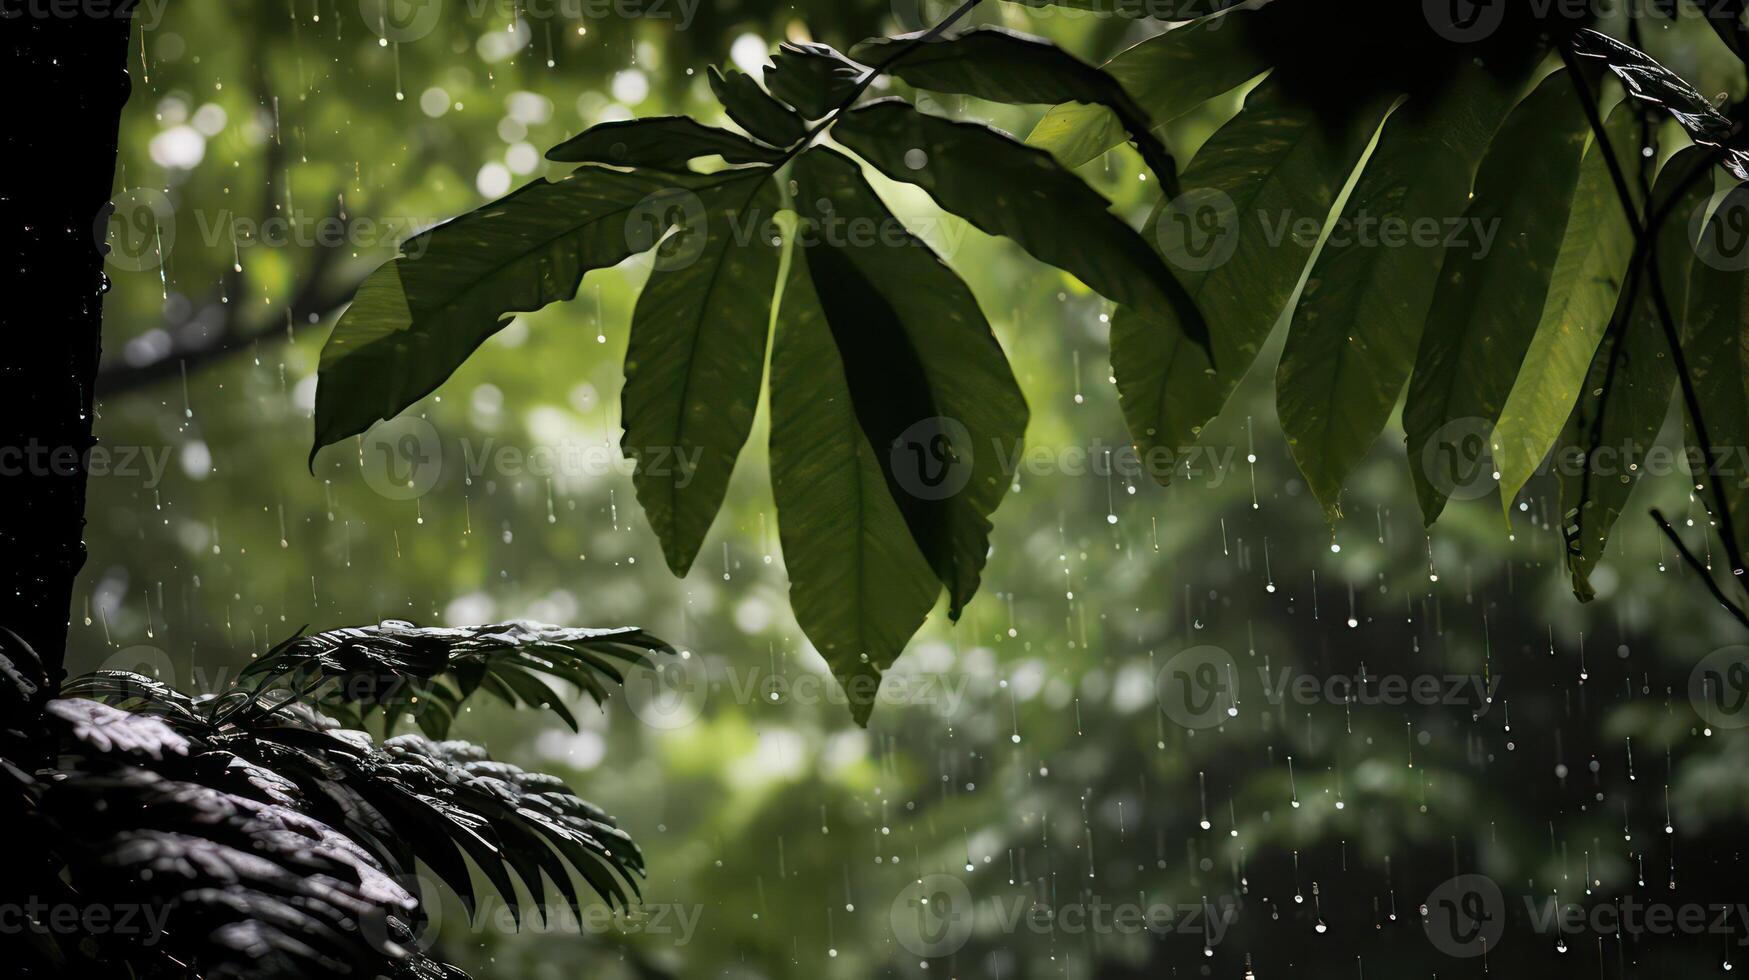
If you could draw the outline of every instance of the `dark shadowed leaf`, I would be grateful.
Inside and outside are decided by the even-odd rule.
[[[1697,483],[1705,486],[1695,494],[1714,515],[1714,527],[1723,530],[1718,516],[1719,500],[1723,500],[1740,553],[1749,550],[1749,473],[1744,472],[1741,453],[1749,443],[1749,332],[1743,328],[1749,316],[1749,187],[1737,186],[1720,203],[1704,229],[1692,267],[1682,339],[1682,347],[1711,446],[1700,446],[1690,417],[1689,443],[1694,451],[1703,454],[1705,472],[1694,475]]]
[[[339,629],[290,639],[247,666],[239,680],[261,687],[289,677],[294,684],[320,678],[325,682],[307,695],[325,711],[354,710],[361,719],[379,708],[386,712],[388,731],[401,714],[440,702],[450,717],[476,688],[482,687],[508,702],[565,707],[547,694],[527,699],[503,675],[509,672],[532,671],[574,684],[600,701],[606,697],[605,683],[622,681],[621,665],[649,662],[650,656],[673,653],[670,647],[640,630],[566,628],[531,622],[516,622],[472,628],[421,627],[390,619],[374,626]],[[270,698],[258,697],[235,712],[219,714],[219,721],[242,725],[276,711]],[[446,727],[443,721],[420,719]]]
[[[583,275],[653,247],[680,210],[672,202],[744,174],[713,175],[631,173],[587,167],[558,182],[537,181],[505,197],[407,241],[401,256],[372,272],[338,322],[322,352],[315,412],[314,450],[364,430],[378,420],[390,418],[440,385],[478,346],[504,326],[510,314],[537,310],[551,303],[573,298]]]
[[[1625,511],[1648,454],[1666,420],[1676,380],[1675,364],[1660,319],[1658,296],[1648,278],[1654,269],[1643,260],[1629,271],[1635,277],[1622,292],[1612,322],[1596,352],[1577,404],[1556,453],[1581,453],[1573,465],[1558,466],[1563,530],[1575,594],[1584,602],[1594,597],[1590,574],[1602,558],[1612,527]],[[1683,324],[1698,227],[1689,220],[1707,204],[1713,190],[1708,149],[1693,145],[1672,158],[1660,172],[1653,190],[1651,211],[1670,210],[1656,243],[1656,272],[1675,324]],[[1718,319],[1710,316],[1692,326],[1714,328]]]
[[[883,100],[849,112],[833,127],[833,136],[892,178],[925,188],[937,202],[987,233],[1009,237],[1040,260],[1066,270],[1112,300],[1164,319],[1177,319],[1193,339],[1207,346],[1207,332],[1195,304],[1155,251],[1125,223],[1108,210],[1110,203],[1044,151],[1030,148],[989,127],[926,115],[899,100]]]
[[[788,147],[801,139],[806,129],[802,119],[763,90],[751,76],[732,68],[725,72],[712,65],[707,70],[708,82],[713,93],[731,119],[750,134],[775,146]]]
[[[1149,116],[1157,135],[1170,122],[1206,101],[1231,90],[1267,70],[1268,65],[1245,40],[1244,32],[1216,24],[1195,25],[1158,34],[1122,51],[1103,66]],[[1105,104],[1072,102],[1055,106],[1037,124],[1025,142],[1050,151],[1069,167],[1078,167],[1128,139],[1123,122]]]
[[[854,96],[871,69],[854,61],[827,45],[808,42],[786,42],[782,43],[764,73],[766,83],[772,95],[794,107],[809,119],[819,119]]]
[[[1177,167],[1156,135],[1148,115],[1112,76],[1078,59],[1049,41],[995,27],[980,27],[928,43],[916,44],[923,32],[864,41],[853,49],[855,57],[875,64],[892,55],[898,45],[908,46],[888,70],[917,88],[972,96],[1001,103],[1057,105],[1068,102],[1108,106],[1117,116],[1167,194],[1177,194]]]
[[[762,145],[730,131],[706,125],[684,116],[664,116],[615,121],[598,124],[549,150],[545,158],[557,162],[602,163],[625,167],[643,167],[684,172],[689,161],[695,158],[716,155],[731,164],[774,163],[782,158],[782,151]]]
[[[910,234],[869,186],[854,163],[835,151],[815,150],[798,161],[796,197],[811,274],[845,367],[856,413],[888,477],[889,486],[917,544],[949,591],[949,616],[956,619],[976,591],[988,550],[989,518],[1009,488],[1027,420],[1027,408],[1004,355],[969,288],[922,242]]]
[[[690,568],[723,500],[735,462],[753,424],[764,366],[772,300],[778,274],[779,252],[772,223],[781,204],[776,184],[764,173],[707,189],[698,194],[696,212],[659,250],[656,266],[636,304],[625,361],[626,382],[622,392],[622,451],[638,462],[633,481],[642,508],[661,542],[670,570],[681,576]]]
[[[1320,228],[1382,119],[1385,105],[1357,113],[1347,134],[1330,134],[1314,111],[1288,98],[1271,79],[1249,93],[1242,111],[1212,136],[1185,170],[1185,194],[1153,216],[1145,233],[1159,244],[1212,327],[1216,361],[1190,340],[1177,322],[1155,320],[1130,309],[1120,309],[1113,320],[1111,345],[1113,371],[1131,438],[1143,452],[1171,459],[1196,442],[1205,424],[1219,412],[1287,306],[1313,252],[1317,237],[1296,223]],[[1150,468],[1163,483],[1171,475],[1167,467]]]
[[[1330,524],[1339,517],[1342,486],[1384,427],[1410,373],[1444,255],[1444,234],[1464,213],[1476,167],[1491,138],[1520,93],[1482,69],[1470,65],[1437,95],[1400,106],[1387,120],[1333,232],[1314,263],[1292,320],[1277,374],[1277,409],[1293,456]],[[1403,229],[1400,241],[1364,233],[1368,225]],[[1424,226],[1440,229],[1432,236],[1405,233]]]
[[[1459,235],[1447,243],[1443,266],[1419,348],[1403,411],[1409,466],[1425,523],[1433,524],[1454,488],[1475,484],[1487,459],[1483,453],[1463,454],[1464,443],[1482,448],[1519,371],[1544,307],[1590,131],[1580,96],[1567,72],[1552,74],[1510,114],[1483,159]]]
[[[866,725],[883,670],[891,665],[935,603],[940,587],[927,559],[918,548],[890,490],[887,471],[859,421],[846,370],[818,294],[810,259],[825,248],[797,247],[792,254],[773,341],[770,444],[771,476],[791,603],[799,624],[845,688],[854,719]]]

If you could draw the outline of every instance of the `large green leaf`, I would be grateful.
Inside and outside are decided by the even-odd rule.
[[[1465,214],[1469,232],[1449,244],[1402,411],[1410,469],[1425,523],[1434,523],[1454,488],[1476,484],[1485,453],[1461,454],[1466,442],[1480,449],[1509,392],[1534,334],[1546,298],[1589,134],[1587,116],[1572,78],[1563,70],[1552,75],[1516,108],[1496,136],[1478,172],[1474,195]]]
[[[918,548],[890,491],[885,469],[860,424],[842,358],[818,296],[809,258],[814,248],[794,247],[778,313],[772,356],[770,461],[780,540],[790,584],[791,605],[800,626],[845,686],[854,718],[866,725],[881,677],[928,614],[941,590],[929,563]]]
[[[806,130],[803,120],[794,112],[764,91],[752,77],[736,69],[724,72],[711,65],[707,70],[707,80],[713,94],[722,105],[730,118],[750,134],[775,146],[791,146],[802,138]]]
[[[479,345],[505,325],[510,314],[537,310],[553,302],[573,298],[585,272],[608,267],[655,245],[677,211],[665,203],[669,196],[698,192],[741,174],[711,175],[632,173],[587,167],[558,182],[536,181],[501,199],[408,240],[401,256],[378,268],[365,281],[332,332],[320,357],[313,452],[396,414],[439,386]]]
[[[731,164],[750,163],[774,163],[782,158],[782,152],[756,143],[736,133],[703,124],[684,116],[664,116],[606,122],[596,125],[549,150],[546,159],[558,162],[594,162],[626,167],[641,167],[685,171],[687,162],[701,156],[718,155]]]
[[[1177,167],[1153,130],[1147,114],[1112,76],[1074,57],[1049,41],[996,27],[983,26],[927,43],[917,43],[927,32],[866,40],[855,47],[852,54],[866,62],[878,62],[900,50],[887,70],[920,89],[966,95],[1001,103],[1055,105],[1068,102],[1107,106],[1116,114],[1167,194],[1177,194]]]
[[[1686,363],[1711,445],[1700,445],[1691,428],[1691,446],[1705,458],[1704,472],[1694,474],[1697,482],[1705,485],[1698,495],[1718,520],[1719,501],[1723,499],[1739,553],[1749,552],[1749,472],[1744,471],[1744,447],[1749,446],[1749,330],[1743,328],[1749,321],[1749,251],[1744,230],[1749,223],[1749,186],[1737,186],[1724,199],[1703,232],[1691,273],[1682,343]],[[1686,216],[1677,213],[1672,221]]]
[[[1597,350],[1558,453],[1573,447],[1583,455],[1558,468],[1567,558],[1575,594],[1584,602],[1594,597],[1589,575],[1601,559],[1612,527],[1624,510],[1669,410],[1676,373],[1648,268],[1635,268],[1631,273],[1637,278],[1622,292],[1611,324]],[[1693,145],[1672,158],[1659,174],[1652,196],[1653,211],[1671,209],[1656,241],[1656,271],[1675,323],[1683,323],[1697,229],[1688,219],[1706,204],[1712,192],[1708,149]],[[1720,318],[1709,317],[1704,326],[1711,328]],[[1732,320],[1733,335],[1743,321]]]
[[[1004,355],[970,290],[925,244],[913,237],[883,204],[852,161],[835,151],[817,148],[798,159],[796,199],[813,279],[843,359],[856,412],[887,476],[889,488],[917,544],[950,594],[949,615],[955,619],[976,591],[988,550],[989,518],[1009,488],[1027,422],[1027,408]]]
[[[780,261],[772,223],[782,203],[777,187],[767,171],[754,174],[722,183],[698,193],[694,218],[661,245],[655,268],[635,306],[626,357],[626,382],[622,394],[623,451],[638,461],[633,480],[640,504],[661,542],[668,565],[677,576],[687,573],[721,505],[737,457],[753,424],[764,364],[772,298]]]
[[[812,119],[822,118],[835,108],[853,98],[862,88],[871,68],[852,61],[828,45],[787,41],[782,43],[763,75],[772,94]]]
[[[1292,322],[1277,373],[1277,409],[1291,452],[1331,524],[1339,517],[1342,485],[1384,427],[1410,373],[1439,274],[1447,231],[1464,213],[1475,171],[1492,135],[1516,100],[1516,86],[1502,83],[1485,70],[1471,66],[1460,72],[1445,91],[1401,106],[1388,119],[1343,212],[1342,220],[1316,258]],[[1415,233],[1424,227],[1437,229],[1431,236]]]
[[[1243,32],[1217,22],[1170,30],[1142,41],[1112,57],[1103,67],[1149,115],[1156,133],[1173,120],[1267,70],[1268,65],[1245,39]],[[1072,102],[1053,107],[1037,124],[1025,142],[1050,151],[1070,167],[1080,166],[1128,139],[1122,121],[1104,104]]]
[[[1502,502],[1508,513],[1520,490],[1543,461],[1569,417],[1620,292],[1633,249],[1632,229],[1619,201],[1599,144],[1594,141],[1584,160],[1538,328],[1494,429],[1492,455],[1499,477]],[[1618,107],[1605,125],[1623,173],[1636,174],[1639,163],[1636,119],[1628,107]]]
[[[1111,337],[1113,370],[1129,432],[1137,447],[1152,456],[1175,453],[1193,444],[1207,422],[1219,412],[1286,307],[1314,250],[1316,235],[1305,235],[1304,223],[1321,228],[1384,115],[1384,106],[1356,114],[1345,134],[1330,134],[1316,111],[1295,101],[1271,78],[1249,92],[1243,110],[1209,139],[1184,172],[1186,191],[1179,200],[1154,216],[1147,231],[1159,242],[1211,326],[1215,362],[1174,322],[1156,320],[1128,308],[1114,316]],[[1170,476],[1165,467],[1154,468],[1162,483]]]
[[[1744,23],[1749,16],[1749,3],[1744,0],[1687,0],[1705,18],[1715,33],[1726,46],[1741,59],[1749,59],[1749,27]]]
[[[1112,300],[1162,318],[1176,318],[1198,342],[1207,345],[1207,332],[1194,303],[1155,251],[1136,232],[1108,210],[1110,203],[1044,151],[1032,148],[982,124],[957,122],[921,113],[899,100],[884,100],[855,109],[835,123],[832,135],[888,176],[923,187],[944,208],[962,216],[985,233],[1009,237],[1038,259],[1068,271]]]

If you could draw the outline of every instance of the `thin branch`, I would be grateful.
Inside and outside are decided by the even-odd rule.
[[[1653,217],[1656,224],[1642,223],[1638,208],[1610,141],[1595,100],[1569,45],[1564,42],[1560,47],[1560,54],[1578,90],[1584,111],[1607,166],[1619,200],[1636,240],[1635,253],[1644,264],[1644,256],[1654,254],[1657,231],[1681,194],[1673,195]],[[1713,446],[1688,367],[1662,278],[1654,266],[1648,277],[1660,326],[1673,359],[1673,364],[1696,440],[1705,452],[1710,453]],[[1709,475],[1708,484],[1717,505],[1714,509],[1724,549],[1734,578],[1744,573],[1745,563],[1735,535],[1733,520],[1719,481]],[[1709,167],[1697,169],[1697,174],[1711,173]]]
[[[978,6],[981,0],[964,0],[960,5],[922,35],[899,47],[885,58],[873,65],[844,98],[823,118],[807,131],[801,141],[791,148],[775,166],[780,166],[805,150],[862,95],[875,80],[900,61],[924,45],[934,41]]]
[[[248,275],[240,262],[226,265],[219,288],[180,325],[210,319],[212,325],[197,338],[177,341],[164,355],[142,364],[111,363],[100,366],[94,386],[98,396],[115,397],[178,377],[251,347],[293,337],[296,331],[327,318],[352,298],[363,279],[363,274],[350,274],[336,280],[333,273],[341,258],[340,243],[318,234],[314,257],[300,278],[300,285],[285,306],[266,316],[251,316],[245,298],[249,291]],[[276,125],[262,152],[263,177],[259,213],[264,219],[284,209],[282,198],[287,155],[276,111]],[[258,60],[252,79],[256,102],[264,110],[271,106],[270,87]],[[319,228],[344,220],[343,206],[338,199]]]
[[[209,301],[191,320],[218,311],[219,325],[207,342],[181,343],[164,356],[141,365],[108,364],[98,371],[96,391],[101,397],[115,397],[176,377],[184,371],[193,371],[255,345],[291,339],[297,331],[318,323],[350,301],[362,280],[362,275],[335,276],[330,270],[338,263],[338,247],[323,245],[302,279],[302,284],[288,303],[273,315],[245,325],[241,298],[229,302]]]
[[[1649,514],[1676,548],[1686,563],[1699,574],[1716,600],[1736,618],[1745,628],[1749,628],[1749,616],[1742,608],[1731,602],[1720,588],[1707,568],[1687,547],[1673,527],[1657,508],[1652,508]]]

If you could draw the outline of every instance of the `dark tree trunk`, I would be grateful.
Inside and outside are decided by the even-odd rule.
[[[119,118],[130,89],[127,67],[133,0],[0,0],[0,38],[4,38],[9,111],[0,135],[6,177],[0,192],[0,232],[12,285],[1,308],[5,348],[0,353],[0,623],[26,640],[44,660],[52,693],[62,678],[73,583],[86,558],[82,539],[88,454],[93,441],[93,386],[98,364],[103,295],[107,287],[103,240],[116,165]]]

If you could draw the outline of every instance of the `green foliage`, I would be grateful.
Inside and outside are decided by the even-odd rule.
[[[299,980],[364,968],[379,976],[431,979],[463,975],[419,953],[417,930],[423,914],[414,875],[423,862],[473,910],[476,902],[471,867],[481,870],[520,922],[524,912],[513,875],[542,908],[549,884],[576,915],[581,907],[572,871],[617,907],[633,900],[644,864],[636,845],[600,810],[575,796],[560,779],[494,761],[475,744],[391,734],[396,716],[409,709],[426,729],[442,728],[476,688],[564,713],[563,700],[533,676],[546,672],[603,698],[602,678],[621,677],[609,658],[638,661],[667,647],[636,629],[584,630],[518,623],[472,629],[429,629],[392,621],[289,639],[253,663],[224,694],[188,696],[151,677],[108,669],[68,681],[64,698],[41,703],[41,664],[15,636],[0,659],[7,698],[38,706],[19,715],[43,726],[8,745],[0,778],[27,803],[21,817],[40,840],[55,842],[47,860],[28,862],[33,887],[105,907],[137,906],[158,915],[155,933],[118,932],[93,948],[50,941],[41,955],[61,969],[132,969],[153,975],[250,976]],[[29,744],[49,745],[52,767],[34,767],[25,761]],[[362,729],[366,715],[385,711],[381,744]],[[345,728],[328,710],[359,727]]]
[[[1441,243],[1419,236],[1383,247],[1354,235],[1326,245],[1314,261],[1292,321],[1277,374],[1277,407],[1291,450],[1331,523],[1340,515],[1340,494],[1347,477],[1384,427],[1408,379],[1423,323],[1429,313],[1444,254]],[[1413,228],[1463,213],[1477,165],[1518,92],[1481,69],[1469,68],[1429,104],[1408,103],[1388,118],[1343,209],[1339,225],[1358,229],[1367,218]]]
[[[1595,140],[1585,156],[1539,323],[1494,430],[1494,463],[1500,475],[1501,503],[1508,509],[1549,451],[1570,416],[1625,279],[1632,252],[1632,231],[1626,213],[1611,191],[1610,169],[1603,146]],[[1605,127],[1618,166],[1626,170],[1634,165],[1635,121],[1631,112],[1619,107]]]
[[[846,158],[813,142],[803,118],[826,118],[840,140],[892,177],[920,185],[946,207],[1073,274],[1119,303],[1174,321],[1194,344],[1208,339],[1194,303],[1157,252],[1109,210],[1110,204],[1047,154],[992,129],[928,116],[894,100],[849,108],[876,71],[822,45],[789,45],[766,76],[782,103],[743,72],[711,70],[709,87],[746,137],[679,117],[602,124],[552,149],[549,159],[641,168],[625,171],[587,165],[562,182],[538,182],[410,241],[365,283],[325,347],[316,412],[316,448],[357,433],[426,395],[514,314],[575,296],[582,274],[655,247],[655,265],[633,314],[623,397],[624,452],[638,460],[634,486],[674,573],[688,572],[720,506],[756,413],[782,244],[790,265],[797,345],[818,339],[805,309],[820,309],[841,364],[843,395],[830,413],[815,405],[791,421],[783,386],[803,384],[793,354],[773,355],[773,479],[797,618],[841,679],[853,680],[853,713],[865,721],[881,671],[893,662],[945,586],[952,620],[975,595],[989,546],[990,518],[1010,485],[1027,419],[1025,401],[976,301],[955,274],[893,215]],[[883,39],[863,45],[872,62],[921,87],[1036,104],[1081,99],[1113,108],[1166,181],[1174,171],[1145,114],[1112,78],[1039,39],[982,29],[946,37]],[[853,468],[828,478],[802,454],[828,455]],[[699,157],[720,157],[729,167],[704,175],[685,168]],[[800,215],[794,236],[781,236],[774,220],[782,208]],[[798,499],[802,487],[838,502],[827,510]],[[922,459],[898,450],[926,427]],[[806,273],[813,290],[797,291],[796,269]],[[889,540],[895,514],[907,535]],[[954,483],[938,495],[937,477]]]
[[[1477,57],[1424,20],[1391,15],[1401,41],[1385,69],[1355,89],[1312,79],[1302,51],[1281,44],[1287,29],[1329,30],[1292,0],[1163,32],[1096,68],[1041,39],[990,26],[866,39],[845,55],[817,42],[785,44],[763,76],[710,69],[707,84],[744,136],[678,116],[603,124],[554,148],[550,159],[587,164],[560,183],[538,182],[419,238],[365,285],[323,351],[316,447],[359,432],[427,394],[510,315],[574,296],[582,274],[655,247],[659,255],[633,316],[621,416],[640,503],[676,575],[690,570],[716,517],[756,415],[777,286],[802,309],[776,315],[798,344],[831,339],[812,418],[779,387],[802,384],[793,353],[772,353],[772,473],[798,621],[840,679],[877,683],[945,586],[952,620],[978,590],[993,513],[1010,483],[1027,411],[1003,355],[964,285],[893,216],[847,158],[814,143],[825,132],[888,178],[922,187],[942,208],[1066,271],[1114,302],[1111,368],[1136,447],[1171,459],[1199,440],[1280,322],[1289,323],[1276,376],[1277,410],[1294,459],[1333,527],[1347,483],[1409,391],[1404,417],[1412,473],[1427,524],[1484,465],[1472,448],[1491,444],[1508,504],[1568,426],[1599,352],[1623,360],[1604,339],[1647,202],[1614,202],[1618,173],[1639,168],[1639,148],[1656,123],[1624,104],[1598,139],[1596,79],[1571,76],[1572,66],[1607,68],[1639,105],[1663,108],[1730,170],[1739,171],[1729,121],[1672,72],[1608,35],[1516,14]],[[1054,105],[1024,145],[992,127],[938,118],[895,98],[854,104],[884,75],[925,90],[1015,105]],[[1139,236],[1070,168],[1093,160],[1127,136],[1164,195]],[[1159,134],[1167,123],[1262,75],[1239,109],[1180,172]],[[1625,378],[1610,432],[1655,434],[1662,384]],[[1621,479],[1572,556],[1579,591],[1633,480]],[[1190,4],[1140,13],[1168,20],[1199,21],[1227,6]],[[843,468],[829,479],[802,459],[805,432]],[[829,512],[801,501],[802,474],[837,503]],[[899,517],[910,540],[867,549]],[[930,466],[955,480],[944,494],[921,475]],[[872,243],[836,240],[860,227],[883,230]],[[1543,74],[1557,46],[1570,67]],[[706,157],[723,163],[707,174],[688,167]]]
[[[1592,467],[1563,467],[1560,474],[1563,526],[1575,593],[1583,599],[1594,597],[1590,574],[1601,561],[1611,529],[1624,512],[1642,470],[1647,450],[1655,444],[1676,386],[1676,360],[1659,325],[1665,310],[1679,322],[1688,323],[1686,297],[1696,254],[1698,223],[1689,220],[1705,208],[1712,193],[1712,162],[1703,148],[1694,145],[1681,151],[1663,166],[1650,199],[1650,212],[1671,214],[1654,241],[1637,250],[1630,264],[1629,279],[1592,361],[1563,443],[1592,458],[1601,451],[1613,454],[1607,473],[1593,474]],[[1744,405],[1727,402],[1710,406],[1708,417],[1726,425],[1743,417]],[[1688,368],[1696,386],[1702,386],[1707,374],[1698,364],[1710,355],[1697,350]],[[1716,329],[1716,319],[1709,323],[1694,323],[1694,329]],[[1719,349],[1730,349],[1733,339],[1720,337]]]
[[[1202,104],[1265,72],[1268,68],[1240,31],[1224,29],[1217,21],[1159,33],[1117,54],[1101,67],[1145,108],[1157,134],[1169,123]],[[1102,103],[1067,102],[1050,109],[1034,128],[1026,141],[1049,151],[1068,166],[1077,167],[1126,142],[1123,119]]]
[[[1749,445],[1749,347],[1745,343],[1745,322],[1749,322],[1749,277],[1741,268],[1741,238],[1749,201],[1749,190],[1739,184],[1721,202],[1703,230],[1687,288],[1684,328],[1680,343],[1693,384],[1698,405],[1708,428],[1706,441],[1699,437],[1691,409],[1689,416],[1690,451],[1698,454],[1697,495],[1718,520],[1722,512],[1729,512],[1731,538],[1726,541],[1741,553],[1749,543],[1749,485],[1732,471],[1728,459],[1736,447]]]
[[[1299,284],[1317,242],[1308,236],[1283,233],[1279,222],[1283,216],[1328,214],[1345,180],[1365,150],[1386,107],[1357,112],[1347,132],[1327,133],[1314,110],[1298,103],[1271,80],[1248,92],[1242,111],[1211,137],[1184,173],[1186,192],[1176,203],[1162,205],[1151,220],[1150,232],[1173,252],[1183,280],[1216,329],[1212,357],[1189,342],[1188,333],[1175,322],[1159,322],[1136,310],[1121,309],[1113,319],[1112,342],[1114,373],[1132,438],[1147,452],[1175,454],[1198,441],[1205,425],[1219,412],[1253,362]]]
[[[1464,218],[1470,228],[1491,228],[1496,247],[1484,250],[1468,237],[1448,244],[1402,413],[1410,468],[1425,521],[1431,525],[1444,508],[1450,487],[1476,480],[1480,457],[1460,457],[1438,442],[1440,430],[1473,418],[1497,418],[1537,327],[1563,238],[1567,213],[1546,214],[1545,202],[1571,200],[1590,131],[1586,114],[1569,75],[1563,71],[1550,76],[1512,112],[1483,159]],[[1433,474],[1443,464],[1464,469]]]

